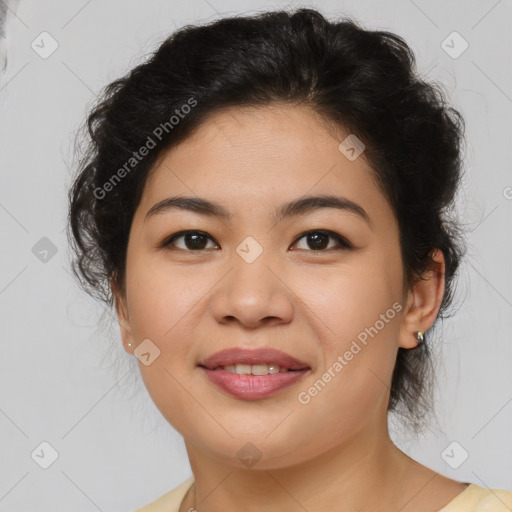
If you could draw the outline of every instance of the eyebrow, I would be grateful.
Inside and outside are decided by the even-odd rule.
[[[277,223],[286,218],[294,216],[303,215],[321,208],[332,208],[340,210],[345,210],[358,216],[363,220],[371,227],[372,223],[367,213],[363,207],[345,197],[326,194],[324,195],[307,196],[284,204],[279,207],[273,217],[273,220]],[[145,220],[158,214],[162,214],[176,209],[194,212],[202,215],[214,217],[228,221],[232,218],[229,211],[220,204],[198,197],[176,196],[167,198],[157,203],[150,208],[146,214]]]

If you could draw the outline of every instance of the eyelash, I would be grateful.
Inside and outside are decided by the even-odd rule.
[[[293,245],[294,245],[302,239],[311,234],[319,233],[330,237],[338,242],[338,248],[334,248],[319,250],[307,250],[307,252],[317,253],[328,252],[334,249],[337,250],[346,250],[353,249],[353,246],[343,237],[337,233],[329,230],[317,229],[314,230],[310,230],[301,234],[294,240]],[[169,248],[175,240],[188,234],[199,234],[205,236],[216,243],[217,243],[213,238],[203,231],[193,230],[187,230],[178,232],[164,239],[158,246],[158,249]],[[192,250],[179,248],[174,248],[169,250],[178,250],[186,252],[203,252],[205,249]]]

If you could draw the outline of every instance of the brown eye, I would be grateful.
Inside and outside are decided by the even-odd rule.
[[[185,231],[183,232],[177,233],[166,239],[160,246],[161,248],[166,247],[173,246],[180,250],[193,251],[200,251],[207,248],[212,248],[210,247],[206,247],[209,241],[214,241],[211,237],[205,233],[198,231]],[[175,241],[183,238],[184,247],[175,247]]]
[[[302,234],[296,241],[296,243],[304,238],[307,246],[305,250],[311,250],[317,252],[326,252],[326,249],[331,249],[335,248],[348,249],[352,248],[351,244],[340,235],[334,232],[325,230],[315,230]],[[329,239],[333,240],[337,243],[333,246],[329,247]]]
[[[200,231],[183,231],[174,234],[163,241],[158,247],[187,251],[201,251],[205,249],[218,248],[218,244],[211,237],[205,233]],[[295,240],[294,245],[300,240],[305,239],[306,243],[306,247],[301,249],[308,250],[314,252],[326,252],[332,249],[351,249],[352,245],[344,238],[340,235],[334,232],[326,230],[313,230],[303,234]],[[176,244],[176,240],[184,239],[181,247]],[[213,243],[213,247],[207,247],[209,240]],[[335,241],[334,245],[329,244],[330,241]]]

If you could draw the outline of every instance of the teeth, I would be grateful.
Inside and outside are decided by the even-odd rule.
[[[239,364],[237,364],[235,368],[235,372],[242,375],[251,374],[251,369],[252,369],[251,365]]]
[[[219,367],[229,372],[236,373],[242,375],[263,375],[280,373],[289,371],[288,368],[281,367],[277,365],[271,364],[270,365],[264,364],[251,365],[243,364],[238,364],[234,365],[228,365],[223,367]]]

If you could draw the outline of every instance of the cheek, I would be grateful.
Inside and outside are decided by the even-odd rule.
[[[400,295],[400,274],[396,268],[384,264],[382,260],[369,255],[356,265],[348,265],[335,272],[331,270],[324,275],[301,277],[295,283],[294,290],[307,306],[303,311],[309,316],[309,322],[313,325],[317,343],[322,346],[322,358],[317,377],[323,381],[316,386],[322,389],[322,398],[314,399],[317,403],[334,403],[339,411],[348,408],[339,414],[364,415],[376,405],[380,405],[380,398],[388,391],[396,358],[402,306],[399,301]]]
[[[168,266],[146,262],[133,258],[127,282],[127,290],[131,327],[137,343],[148,338],[158,347],[159,355],[148,367],[139,361],[138,366],[146,388],[155,405],[174,428],[181,432],[188,432],[190,428],[191,401],[190,395],[183,389],[187,389],[192,363],[188,361],[193,355],[190,349],[191,343],[191,323],[195,322],[201,304],[200,300],[207,290],[207,276],[196,273],[195,277],[186,273],[177,271],[169,272]],[[200,408],[193,413],[199,416],[204,412]]]
[[[371,274],[366,266],[367,273],[345,274],[341,277],[331,279],[329,287],[323,290],[314,286],[307,288],[308,305],[315,314],[311,316],[315,324],[315,332],[322,347],[323,362],[297,398],[299,411],[303,412],[309,431],[324,431],[324,440],[319,443],[328,443],[333,432],[343,437],[352,435],[373,416],[386,411],[393,370],[396,360],[401,304],[394,300],[385,278],[380,274]],[[329,425],[323,425],[327,418]]]
[[[400,298],[400,274],[388,264],[368,254],[336,268],[323,268],[308,272],[295,273],[287,277],[292,284],[294,293],[307,307],[302,310],[316,326],[321,341],[330,348],[343,350],[345,343],[359,336],[364,341],[364,333],[376,325],[380,339],[392,337],[398,332],[396,319],[400,305],[396,303]]]
[[[127,265],[127,292],[132,328],[137,339],[151,338],[163,345],[174,338],[175,332],[179,330],[180,324],[193,310],[207,288],[207,276],[198,277],[198,273],[192,273],[184,269],[172,269],[162,261],[135,256]]]

